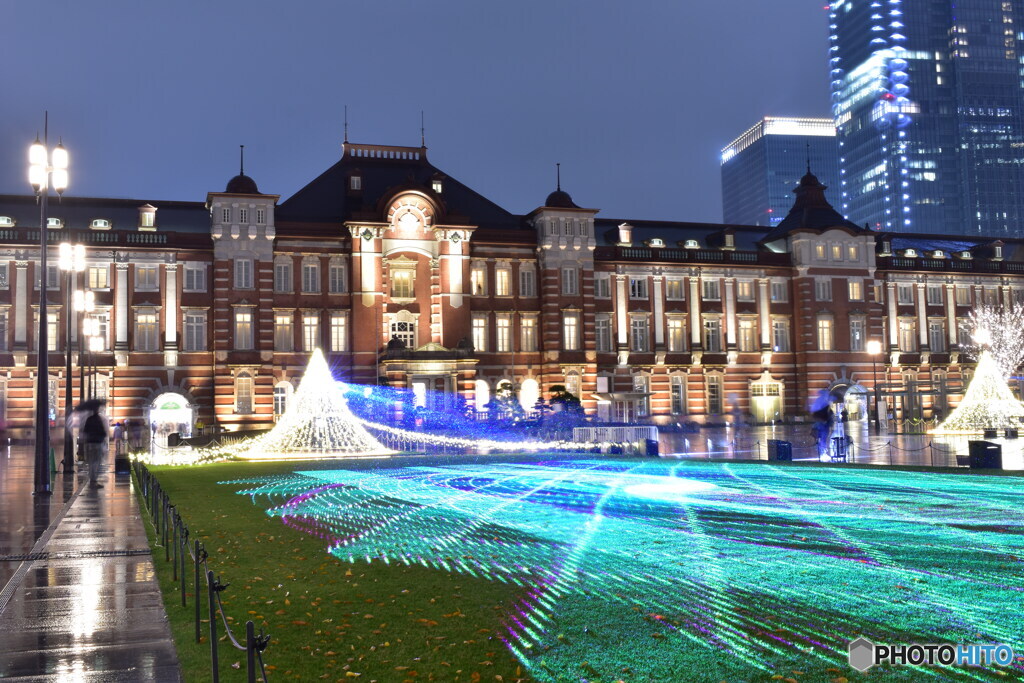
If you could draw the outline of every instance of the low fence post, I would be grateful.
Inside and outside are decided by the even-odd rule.
[[[211,663],[212,679],[214,683],[219,683],[219,670],[217,637],[216,616],[216,594],[214,574],[212,570],[207,570],[206,574],[208,591],[209,613],[209,632],[211,651]]]
[[[179,551],[180,563],[181,581],[180,585],[181,591],[181,599],[182,607],[187,607],[187,588],[185,560],[188,553],[188,541],[189,533],[187,528],[183,525]]]
[[[255,683],[256,679],[256,666],[255,662],[256,648],[256,641],[253,622],[249,619],[246,623],[246,637],[247,679],[248,683]]]
[[[178,531],[179,517],[175,511],[172,524],[172,533],[171,546],[173,550],[168,557],[169,561],[173,555],[172,572],[172,580],[177,583],[178,577],[178,563],[177,559],[178,555]]]
[[[200,590],[200,567],[202,562],[201,557],[203,551],[201,543],[195,539],[194,544],[195,555],[194,560],[194,581],[195,613],[195,635],[196,643],[201,643],[201,614],[200,609],[201,601],[199,600]]]

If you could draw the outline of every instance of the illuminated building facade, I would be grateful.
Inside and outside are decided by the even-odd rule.
[[[831,118],[799,118],[765,117],[722,150],[721,163],[723,217],[724,223],[773,227],[783,220],[792,205],[792,190],[810,166],[826,187],[837,188],[839,180],[838,148],[835,137],[835,125]]]
[[[833,107],[840,147],[842,213],[881,230],[942,233],[954,235],[1019,236],[1024,232],[1024,54],[1024,0],[838,0],[830,5],[830,66]]]
[[[526,215],[511,214],[429,163],[424,147],[346,144],[337,162],[284,202],[241,173],[203,202],[65,198],[51,208],[52,248],[64,240],[87,244],[89,264],[77,284],[95,291],[100,350],[77,357],[78,329],[72,330],[72,350],[114,420],[139,419],[156,428],[158,438],[172,432],[188,433],[200,423],[230,430],[267,427],[283,412],[314,348],[322,347],[336,375],[361,384],[407,387],[425,407],[450,407],[462,402],[478,409],[506,382],[528,409],[555,384],[565,384],[591,415],[614,421],[715,422],[738,418],[766,422],[804,416],[809,398],[826,389],[845,395],[852,417],[863,417],[874,380],[866,340],[883,340],[885,352],[876,359],[882,391],[899,416],[947,414],[960,398],[965,369],[959,354],[960,324],[979,302],[1016,304],[1024,298],[1024,242],[879,234],[846,220],[827,203],[823,185],[810,173],[800,179],[792,208],[778,226],[768,227],[605,218],[594,208],[579,207],[560,187]],[[38,211],[32,196],[0,196],[0,398],[3,420],[16,431],[32,426],[38,282],[50,289],[51,403],[62,415],[66,280],[57,269],[38,277]]]

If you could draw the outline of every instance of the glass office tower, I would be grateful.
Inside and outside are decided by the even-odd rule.
[[[833,112],[838,132],[841,173],[840,200],[842,212],[851,220],[882,230],[988,236],[1024,236],[1024,32],[1024,0],[836,0],[830,7],[830,60]]]
[[[773,226],[781,222],[793,205],[793,190],[810,167],[823,184],[838,191],[839,164],[834,122],[827,118],[797,118],[765,117],[722,150],[721,167],[723,222],[730,224]]]

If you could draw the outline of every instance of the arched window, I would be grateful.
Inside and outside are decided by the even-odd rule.
[[[482,379],[477,379],[475,382],[474,400],[477,411],[483,411],[487,410],[487,405],[490,399],[490,387],[487,381]]]
[[[248,371],[243,370],[236,376],[235,381],[236,413],[246,415],[253,413],[253,379]]]
[[[538,401],[541,396],[539,384],[536,379],[528,378],[522,382],[519,394],[519,400],[521,405],[525,411],[529,412],[534,410]]]

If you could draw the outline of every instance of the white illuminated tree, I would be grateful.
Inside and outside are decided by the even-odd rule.
[[[1024,404],[1015,398],[999,368],[993,353],[985,349],[981,353],[975,373],[961,402],[945,421],[933,431],[940,433],[973,432],[1010,427],[1019,427],[1024,419]]]
[[[1012,308],[988,305],[983,305],[971,311],[964,325],[971,341],[960,345],[970,358],[979,360],[983,349],[990,350],[1003,378],[1008,379],[1016,373],[1024,363],[1024,306],[1018,305]]]
[[[300,457],[304,455],[335,455],[339,456],[378,455],[392,453],[367,431],[349,409],[343,390],[335,380],[321,351],[317,348],[312,355],[304,375],[285,412],[269,433],[253,441],[246,450],[245,457]]]

